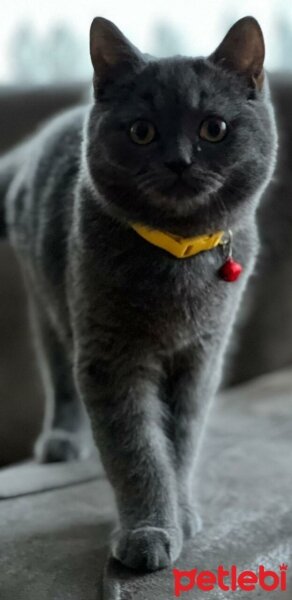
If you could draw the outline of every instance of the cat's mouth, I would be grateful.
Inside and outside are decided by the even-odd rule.
[[[194,176],[190,174],[186,174],[175,177],[172,181],[162,182],[159,188],[160,194],[164,194],[166,196],[180,199],[200,196],[205,194],[208,195],[212,193],[216,193],[223,185],[224,179],[220,176],[217,175],[213,174],[204,174],[204,176]]]
[[[183,177],[178,177],[175,181],[170,184],[166,185],[161,191],[167,194],[171,194],[176,195],[181,194],[182,196],[186,196],[193,195],[197,191],[194,185],[191,185],[182,178]]]

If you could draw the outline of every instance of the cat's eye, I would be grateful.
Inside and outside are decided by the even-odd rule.
[[[200,133],[200,138],[209,142],[215,143],[219,142],[224,139],[227,133],[227,126],[226,122],[222,119],[218,117],[210,117],[205,119],[201,125],[199,135]]]
[[[138,120],[133,123],[130,129],[130,136],[133,142],[137,143],[135,144],[145,145],[149,144],[155,139],[156,133],[154,125],[150,122],[146,120]]]

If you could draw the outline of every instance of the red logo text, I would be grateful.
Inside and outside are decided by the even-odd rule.
[[[284,564],[279,566],[279,572],[267,569],[261,565],[256,572],[251,570],[239,571],[235,564],[229,570],[220,564],[216,572],[212,571],[200,571],[195,568],[191,570],[185,571],[177,569],[173,569],[174,583],[174,593],[176,597],[180,597],[184,593],[197,588],[202,591],[212,591],[216,586],[223,591],[236,591],[239,589],[243,591],[253,591],[259,588],[265,591],[270,592],[277,590],[283,591],[287,591],[287,577],[288,565]]]

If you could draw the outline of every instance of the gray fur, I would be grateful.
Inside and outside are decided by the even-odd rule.
[[[183,539],[195,533],[196,526],[191,488],[194,465],[207,413],[219,385],[224,355],[244,287],[253,268],[258,246],[255,213],[261,196],[269,181],[275,163],[276,135],[267,82],[262,89],[255,88],[248,79],[213,59],[176,58],[159,60],[144,57],[122,39],[127,61],[115,65],[105,74],[105,65],[102,59],[102,78],[95,74],[93,104],[69,112],[54,120],[22,149],[20,165],[15,169],[16,157],[14,153],[0,165],[0,177],[3,181],[9,164],[13,174],[5,199],[7,232],[22,264],[53,386],[55,409],[50,422],[57,444],[46,439],[45,458],[55,460],[77,456],[79,445],[70,441],[78,426],[79,397],[86,407],[106,471],[115,491],[120,521],[113,543],[113,554],[128,567],[152,570],[166,566],[180,555]],[[185,236],[233,229],[235,258],[244,266],[243,276],[234,284],[226,283],[217,276],[224,258],[221,247],[181,261],[142,240],[128,224],[135,221]],[[223,116],[231,126],[226,139],[218,144],[205,143],[198,136],[199,123],[210,113]],[[158,141],[145,147],[135,146],[128,136],[129,123],[141,117],[152,120],[160,131]],[[187,160],[191,162],[183,184],[167,165]]]

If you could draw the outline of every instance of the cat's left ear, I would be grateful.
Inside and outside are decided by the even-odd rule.
[[[93,20],[90,31],[90,54],[96,77],[100,79],[107,76],[108,72],[115,67],[128,68],[135,70],[143,63],[143,55],[123,34],[112,22],[101,17],[98,17]]]
[[[241,75],[245,75],[254,87],[261,89],[264,81],[264,71],[263,67],[265,55],[265,45],[262,31],[258,22],[252,17],[245,17],[236,22],[231,28],[219,46],[209,59],[216,63],[222,64],[223,67],[234,71]]]

